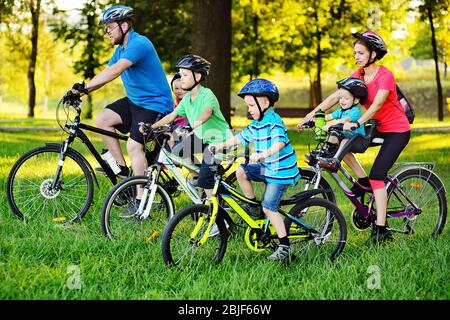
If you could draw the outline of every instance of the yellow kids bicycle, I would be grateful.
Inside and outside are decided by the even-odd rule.
[[[260,202],[251,200],[242,195],[222,179],[223,175],[240,155],[230,157],[226,168],[220,165],[214,165],[211,169],[215,174],[215,184],[212,197],[203,204],[196,204],[183,208],[167,223],[162,236],[162,247],[163,259],[168,266],[184,269],[198,263],[220,263],[226,251],[228,238],[228,231],[223,217],[227,213],[221,204],[227,204],[227,211],[231,209],[244,221],[247,226],[244,236],[245,242],[251,250],[259,252],[269,249],[276,250],[278,238],[275,231],[268,218],[255,220],[243,209],[239,203],[260,204]],[[347,236],[347,230],[344,218],[338,207],[330,201],[315,196],[322,194],[328,190],[315,189],[301,192],[288,199],[281,201],[279,211],[285,218],[286,229],[296,256],[308,253],[318,256],[327,256],[333,260],[338,257],[344,248]],[[218,236],[211,236],[210,232],[215,223],[219,231]],[[282,210],[286,206],[293,207],[287,212]],[[219,160],[224,160],[222,155]]]

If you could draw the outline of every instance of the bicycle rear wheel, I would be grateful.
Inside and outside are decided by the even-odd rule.
[[[387,209],[388,215],[388,225],[391,230],[406,234],[415,234],[427,236],[438,236],[444,228],[447,216],[447,205],[445,188],[441,181],[432,171],[422,168],[411,168],[399,174],[395,179],[402,190],[407,196],[422,212],[417,215],[397,217],[390,216],[389,212],[402,211],[413,211],[414,209],[410,203],[400,194],[400,191],[391,184],[387,189],[388,199]]]
[[[298,192],[309,190],[313,190],[315,184],[318,177],[315,171],[308,168],[299,168],[301,177],[297,185],[294,189]],[[319,184],[319,189],[328,190],[323,193],[316,196],[318,198],[322,198],[336,204],[336,197],[331,186],[327,180],[322,176],[321,176]]]
[[[285,224],[291,244],[294,248],[294,253],[298,256],[306,255],[313,258],[328,257],[334,260],[340,255],[344,248],[347,237],[347,229],[345,220],[339,208],[329,201],[318,198],[312,198],[297,204],[290,210],[289,214],[301,221],[305,226],[294,222],[291,218],[286,218]]]
[[[60,164],[60,150],[54,147],[45,146],[31,150],[20,158],[13,166],[8,177],[6,189],[8,203],[13,212],[21,219],[28,221],[32,219],[43,218],[52,220],[56,222],[73,222],[82,218],[91,205],[94,187],[91,173],[81,157],[71,150],[68,150],[61,171],[54,188],[51,187],[54,180],[57,169]]]
[[[146,204],[146,206],[151,205],[150,213],[148,217],[142,220],[135,216],[138,206],[136,202],[137,187],[145,188],[149,178],[145,176],[135,176],[122,181],[112,188],[106,197],[103,204],[101,218],[102,229],[104,234],[111,239],[126,241],[138,240],[136,241],[151,241],[157,237],[160,237],[166,224],[174,215],[174,206],[171,198],[165,189],[158,184],[152,204]]]
[[[220,233],[214,237],[208,237],[206,242],[202,245],[199,245],[199,241],[204,234],[210,221],[210,216],[208,213],[209,207],[205,205],[191,205],[179,211],[167,225],[164,231],[162,239],[162,250],[164,262],[169,266],[184,269],[203,263],[219,263],[222,259],[225,253],[227,245],[227,231],[223,219],[218,215],[216,223]],[[195,227],[199,228],[195,236],[192,235]]]

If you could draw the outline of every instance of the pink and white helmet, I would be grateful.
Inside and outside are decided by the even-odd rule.
[[[387,52],[387,48],[385,43],[383,39],[376,33],[370,30],[368,30],[361,33],[353,33],[352,36],[366,44],[369,49],[369,50],[374,51],[377,53],[375,60],[379,60],[384,57],[384,56]]]

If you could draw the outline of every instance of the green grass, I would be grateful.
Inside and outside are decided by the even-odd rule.
[[[58,132],[26,132],[10,133],[0,132],[0,267],[0,299],[248,299],[281,299],[285,300],[308,299],[450,299],[450,273],[448,269],[450,232],[448,225],[441,236],[435,240],[429,238],[397,236],[394,243],[377,248],[365,244],[370,232],[358,232],[353,229],[350,222],[351,206],[338,190],[338,203],[346,218],[349,232],[348,241],[343,253],[334,264],[326,260],[313,261],[301,256],[288,266],[269,262],[265,259],[269,252],[258,254],[247,249],[240,233],[231,237],[224,259],[220,265],[201,263],[190,270],[182,272],[170,269],[163,264],[159,237],[151,241],[111,242],[102,235],[100,224],[100,210],[109,186],[106,180],[100,176],[100,188],[95,189],[94,202],[84,219],[80,222],[65,228],[59,227],[52,222],[36,221],[25,224],[14,217],[7,204],[4,188],[9,170],[21,154],[46,142],[60,141],[62,135]],[[450,141],[448,133],[414,133],[411,142],[398,161],[434,161],[437,165],[436,173],[442,178],[448,190],[450,183]],[[298,157],[298,164],[303,165],[303,156],[306,151],[306,134],[290,131],[289,135]],[[381,270],[380,289],[368,289],[373,266]],[[368,169],[377,149],[369,149],[368,153],[358,156],[364,167]],[[70,289],[74,277],[73,266],[80,269],[81,289]],[[175,199],[178,209],[190,203],[185,195]],[[85,153],[85,149],[79,143],[77,148]],[[100,141],[97,137],[94,142],[100,147]]]

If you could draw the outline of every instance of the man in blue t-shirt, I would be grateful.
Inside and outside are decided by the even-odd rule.
[[[127,143],[127,150],[130,157],[134,175],[143,175],[147,165],[143,146],[144,144],[143,137],[139,130],[139,122],[153,123],[166,114],[172,111],[173,101],[170,89],[162,66],[156,51],[151,41],[133,30],[132,25],[133,9],[125,6],[114,6],[104,11],[99,25],[106,25],[104,30],[113,45],[118,45],[106,68],[86,84],[75,84],[72,90],[81,95],[86,94],[99,88],[120,76],[123,82],[126,93],[125,97],[114,102],[97,114],[95,124],[99,128],[113,132],[117,130],[123,133],[131,133]],[[117,175],[123,177],[129,176],[129,170],[127,166],[117,139],[106,136],[102,136],[104,142],[122,170]],[[96,171],[103,171],[99,167]]]

